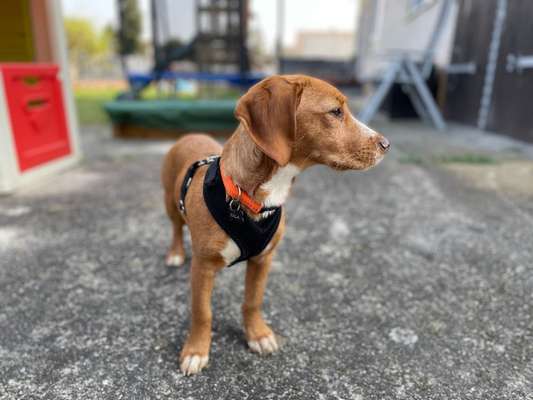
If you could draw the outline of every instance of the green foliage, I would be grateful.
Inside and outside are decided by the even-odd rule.
[[[465,154],[451,155],[441,156],[438,161],[442,163],[456,163],[477,164],[496,164],[497,160],[490,156],[482,154],[467,153]]]
[[[163,46],[163,52],[168,55],[170,55],[176,52],[177,51],[181,50],[184,45],[182,41],[181,40],[176,38],[172,38],[164,43]]]
[[[109,120],[102,106],[107,102],[113,100],[120,91],[120,89],[110,88],[98,88],[75,88],[75,94],[76,106],[79,122],[83,125],[108,124]]]
[[[118,2],[120,9],[119,11],[120,15],[120,28],[118,34],[118,50],[121,55],[130,55],[140,51],[142,46],[140,38],[142,26],[142,20],[138,5],[137,0],[119,0]]]
[[[99,40],[98,35],[89,19],[74,17],[66,17],[64,21],[65,28],[67,39],[67,46],[71,59],[77,60],[81,57],[90,57],[95,55],[102,50],[99,45]]]
[[[74,17],[65,17],[64,23],[67,40],[67,44],[70,67],[70,71],[73,79],[77,79],[80,71],[83,67],[87,68],[96,62],[101,64],[114,49],[114,34],[111,27],[107,27],[101,31],[96,30],[90,20],[84,18]]]
[[[118,47],[117,39],[117,35],[114,29],[111,25],[106,25],[99,36],[98,44],[99,48],[102,52],[115,52]]]
[[[404,154],[399,157],[398,161],[402,164],[411,164],[420,165],[424,164],[425,161],[424,161],[423,157],[417,155],[411,154]]]
[[[488,155],[475,153],[452,154],[442,155],[433,155],[425,154],[423,155],[406,153],[400,156],[398,160],[400,163],[404,164],[427,165],[433,163],[451,164],[455,163],[470,164],[497,164],[498,160]]]

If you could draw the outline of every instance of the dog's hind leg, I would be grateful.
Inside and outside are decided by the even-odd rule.
[[[173,231],[171,245],[166,257],[166,266],[180,266],[184,263],[185,255],[183,244],[183,230],[184,220],[177,207],[172,193],[165,193],[165,205],[168,216],[172,223]]]

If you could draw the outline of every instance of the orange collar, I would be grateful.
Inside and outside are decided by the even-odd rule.
[[[225,175],[222,168],[222,165],[220,165],[220,170],[223,183],[227,195],[231,198],[237,201],[248,209],[255,214],[259,214],[263,209],[263,204],[255,200],[246,192],[242,190],[239,186],[235,184],[233,180],[229,175]]]

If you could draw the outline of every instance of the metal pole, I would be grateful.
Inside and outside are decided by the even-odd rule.
[[[403,62],[407,71],[410,76],[409,77],[412,81],[414,85],[422,103],[425,107],[431,120],[436,128],[441,131],[446,130],[446,125],[435,101],[424,80],[415,64],[408,56]]]
[[[157,8],[156,4],[158,0],[151,0],[150,7],[151,24],[152,42],[154,54],[154,59],[155,69],[158,70],[160,62],[160,53],[158,36],[158,27]]]
[[[437,18],[436,25],[429,41],[423,57],[423,64],[421,69],[421,73],[424,79],[427,79],[430,75],[433,64],[433,60],[437,47],[439,41],[443,33],[450,14],[453,3],[454,0],[443,0],[439,14]]]
[[[285,5],[284,0],[277,0],[276,7],[277,7],[276,30],[276,36],[275,53],[276,59],[278,63],[278,73],[283,74],[283,60],[282,62],[283,54],[283,41],[285,18]]]
[[[497,4],[496,12],[488,54],[487,64],[485,70],[484,84],[483,86],[478,117],[478,121],[477,125],[479,129],[485,130],[487,128],[490,109],[491,106],[492,94],[498,61],[501,38],[505,27],[505,22],[507,15],[507,0],[499,0]]]
[[[248,0],[239,0],[239,12],[240,16],[239,33],[239,70],[242,80],[247,75],[250,69],[249,57],[248,52],[247,42],[248,30],[248,17],[249,13],[248,4]]]
[[[398,75],[401,71],[402,65],[402,61],[397,61],[391,65],[385,74],[377,90],[367,102],[365,106],[358,115],[358,119],[362,122],[366,124],[370,122],[378,111],[380,106],[394,83]]]
[[[126,56],[123,48],[125,39],[124,36],[124,18],[125,20],[124,9],[125,7],[124,0],[117,0],[118,11],[119,17],[118,38],[119,44],[118,48],[119,50],[119,55],[122,72],[125,78],[129,83],[128,74],[127,67]],[[131,83],[130,84],[131,89]]]

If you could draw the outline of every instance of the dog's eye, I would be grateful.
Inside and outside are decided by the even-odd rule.
[[[343,114],[343,112],[341,108],[336,108],[328,112],[338,118],[340,118]]]

